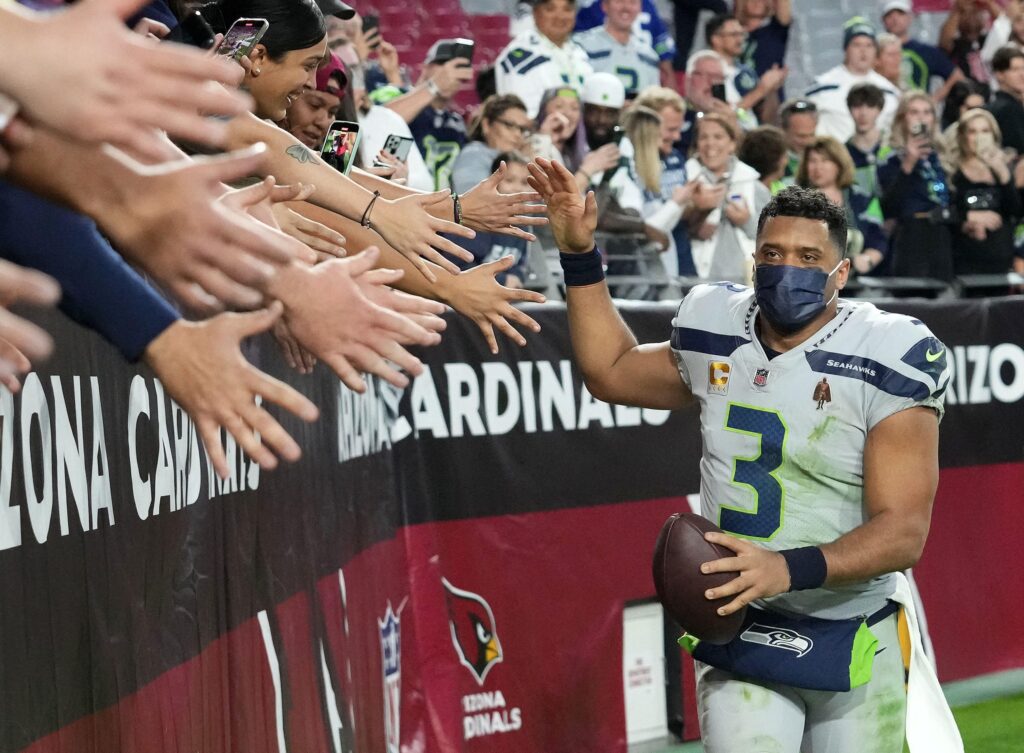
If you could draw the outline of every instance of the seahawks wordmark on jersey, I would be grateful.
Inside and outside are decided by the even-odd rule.
[[[949,380],[945,347],[921,321],[879,310],[868,302],[840,301],[837,315],[798,347],[769,360],[755,332],[756,307],[753,289],[728,283],[696,286],[683,300],[674,319],[671,344],[681,376],[701,406],[701,425],[704,451],[700,462],[702,514],[731,534],[756,541],[773,550],[823,544],[834,540],[867,521],[863,495],[863,461],[866,435],[881,420],[916,405],[932,408],[942,417],[944,393]],[[784,612],[838,620],[875,612],[892,591],[891,574],[860,583],[782,594],[767,600],[766,605]]]

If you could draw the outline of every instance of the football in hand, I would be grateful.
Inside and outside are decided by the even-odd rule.
[[[716,610],[732,601],[733,596],[712,600],[706,599],[705,590],[723,585],[737,576],[734,572],[704,574],[699,569],[703,563],[736,555],[728,548],[707,541],[704,536],[707,531],[722,532],[714,523],[698,515],[690,513],[676,513],[666,521],[657,539],[653,560],[653,575],[658,597],[669,615],[689,634],[713,644],[726,644],[739,633],[746,611],[746,606],[729,616],[719,616]]]

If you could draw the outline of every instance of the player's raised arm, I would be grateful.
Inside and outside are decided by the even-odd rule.
[[[595,247],[594,233],[597,222],[597,208],[593,192],[584,197],[580,195],[572,173],[559,163],[539,159],[529,165],[530,183],[547,205],[550,225],[561,255],[565,278],[569,324],[575,360],[592,395],[607,402],[642,407],[673,409],[683,407],[693,399],[680,376],[668,342],[640,345],[613,305],[603,273],[600,256]]]

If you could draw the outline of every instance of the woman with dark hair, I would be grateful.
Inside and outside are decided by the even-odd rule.
[[[267,31],[248,56],[250,62],[242,86],[255,98],[257,115],[276,121],[284,119],[287,108],[307,90],[316,88],[315,74],[326,53],[326,25],[320,10],[312,0],[225,0],[219,5],[226,31],[238,18],[264,18],[270,23]]]
[[[533,122],[527,114],[524,103],[518,96],[510,94],[492,96],[485,100],[470,126],[468,134],[469,140],[459,153],[452,170],[452,189],[459,193],[465,192],[490,175],[492,163],[501,152],[524,152],[528,147],[528,141],[533,132]]]
[[[946,133],[951,133],[947,129],[954,129],[960,118],[967,110],[983,107],[987,104],[990,93],[990,86],[965,77],[953,85],[944,103],[941,126]]]
[[[534,155],[563,162],[570,171],[575,173],[582,158],[581,145],[584,140],[580,132],[582,109],[579,92],[570,87],[557,87],[547,90],[542,96],[537,117],[535,121],[536,131],[531,141]]]

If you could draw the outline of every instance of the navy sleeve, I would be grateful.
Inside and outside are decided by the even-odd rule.
[[[948,79],[952,74],[954,70],[953,64],[949,57],[939,48],[931,45],[928,45],[923,49],[927,51],[925,58],[931,74],[939,76],[944,80]]]
[[[15,263],[48,273],[57,279],[63,291],[59,309],[77,322],[96,331],[118,349],[127,360],[135,361],[142,355],[148,344],[179,318],[174,309],[120,258],[88,218],[55,205],[21,189],[0,182],[0,256]]]

